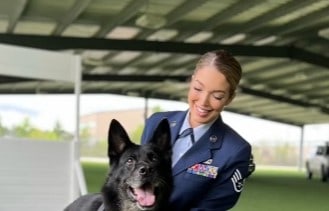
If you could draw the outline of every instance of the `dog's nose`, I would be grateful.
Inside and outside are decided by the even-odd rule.
[[[143,166],[139,168],[139,174],[142,175],[147,175],[149,171],[149,169],[147,167]]]

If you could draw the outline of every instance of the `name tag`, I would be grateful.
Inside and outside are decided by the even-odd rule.
[[[218,167],[209,165],[201,164],[196,164],[189,168],[188,168],[187,172],[193,174],[210,178],[216,178],[218,173]]]

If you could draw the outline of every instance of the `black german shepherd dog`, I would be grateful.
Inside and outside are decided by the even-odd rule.
[[[108,151],[110,170],[100,193],[88,194],[80,197],[70,204],[64,211],[159,211],[168,211],[168,201],[172,188],[171,157],[170,130],[168,121],[164,119],[160,122],[155,131],[153,137],[147,145],[137,145],[132,142],[128,136],[125,130],[117,120],[113,119],[110,125],[108,135]]]

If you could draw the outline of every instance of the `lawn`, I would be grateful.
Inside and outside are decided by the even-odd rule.
[[[329,211],[329,205],[328,198],[329,194],[329,183],[323,183],[318,179],[312,180],[310,181],[306,179],[304,174],[305,173],[291,170],[273,170],[257,169],[253,175],[248,179],[241,197],[237,205],[231,211],[313,211]],[[104,181],[107,171],[107,163],[96,163],[84,161],[82,163],[86,179],[89,192],[98,192]]]
[[[84,172],[87,185],[88,192],[92,193],[99,192],[101,188],[104,183],[107,174],[108,168],[108,163],[99,162],[83,161],[82,160],[82,165]]]
[[[322,183],[319,179],[313,180],[307,180],[303,172],[288,170],[257,170],[246,182],[245,188],[237,205],[232,211],[302,211],[329,211],[329,206],[328,200],[329,192],[329,183]]]

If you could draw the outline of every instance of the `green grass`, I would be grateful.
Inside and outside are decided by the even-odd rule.
[[[238,211],[255,211],[259,210],[274,211],[328,211],[329,209],[328,199],[329,193],[329,183],[322,183],[317,177],[313,180],[307,180],[303,172],[288,170],[256,170],[254,174],[246,181],[245,188],[237,205],[231,210]]]
[[[86,161],[83,161],[82,164],[83,169],[87,185],[88,192],[92,193],[99,192],[100,192],[100,190],[105,181],[108,169],[108,164],[106,163],[102,163]]]
[[[313,180],[307,180],[304,173],[291,170],[269,170],[257,169],[253,175],[247,180],[242,194],[239,201],[232,211],[312,211],[329,211],[329,205],[328,200],[329,196],[329,183],[322,183],[317,177]],[[94,163],[84,161],[82,163],[86,179],[89,192],[98,192],[104,181],[107,171],[107,163]]]

